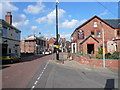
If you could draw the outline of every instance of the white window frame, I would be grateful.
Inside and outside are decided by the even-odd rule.
[[[98,25],[97,26],[97,21],[94,21],[94,23],[93,27],[97,27]]]

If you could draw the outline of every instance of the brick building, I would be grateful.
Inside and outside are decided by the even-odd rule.
[[[50,40],[46,42],[47,44],[47,49],[50,50],[54,51],[54,47],[53,46],[56,41],[56,39],[52,37],[53,38],[48,39]]]
[[[119,23],[120,19],[102,19],[97,16],[93,16],[92,18],[88,20],[84,23],[75,29],[76,30],[72,33],[71,38],[71,43],[72,53],[78,53],[76,52],[87,54],[97,54],[99,49],[102,48],[102,26],[104,31],[104,36],[105,40],[104,41],[105,45],[105,49],[106,53],[110,53],[116,51],[116,50],[120,51],[119,44],[120,46],[120,28]],[[112,50],[111,48],[112,46]]]
[[[0,43],[2,46],[2,54],[3,56],[7,54],[13,53],[17,53],[20,57],[20,37],[21,31],[14,26],[12,24],[12,17],[11,12],[7,12],[5,18],[5,20],[0,19],[0,33],[2,37],[2,42]]]
[[[66,39],[61,37],[60,36],[59,34],[58,36],[59,50],[62,52],[66,52],[67,51],[66,44]],[[53,37],[48,40],[50,41],[47,41],[47,49],[50,50],[55,51],[56,39],[57,38],[53,38]]]
[[[38,37],[32,36],[30,37],[23,40],[22,39],[20,43],[21,53],[33,53],[40,54],[46,47],[46,39],[43,37]]]

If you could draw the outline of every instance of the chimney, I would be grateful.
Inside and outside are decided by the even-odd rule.
[[[11,26],[12,24],[12,17],[11,12],[7,12],[5,16],[5,18],[6,22],[8,22]]]

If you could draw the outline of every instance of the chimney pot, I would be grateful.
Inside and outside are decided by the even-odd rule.
[[[11,26],[12,24],[12,17],[11,12],[7,12],[5,16],[5,18],[6,22],[8,22]]]

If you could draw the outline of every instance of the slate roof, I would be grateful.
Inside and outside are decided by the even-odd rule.
[[[21,31],[14,26],[9,24],[9,23],[2,19],[0,19],[0,24],[2,24],[2,26],[6,25],[4,26],[8,26],[12,28],[13,28],[18,31],[21,32]]]
[[[79,43],[82,44],[88,39],[91,37],[92,38],[97,42],[99,43],[100,42],[91,35],[89,36]]]
[[[102,19],[105,21],[116,29],[120,29],[120,19]]]

